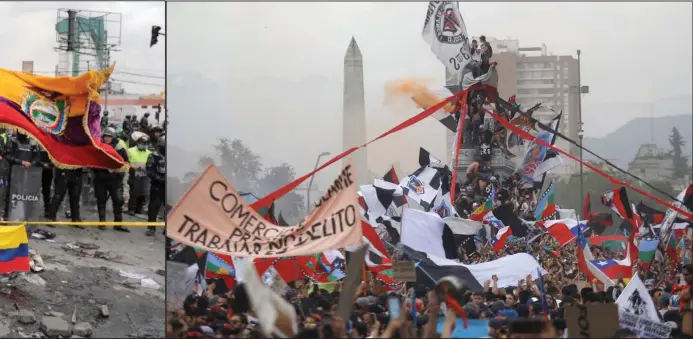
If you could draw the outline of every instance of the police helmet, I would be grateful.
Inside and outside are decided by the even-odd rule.
[[[158,146],[161,147],[165,147],[166,145],[166,138],[167,137],[163,136],[158,139]]]
[[[103,131],[102,136],[116,137],[116,131],[115,129],[111,127],[108,127]]]
[[[151,132],[163,132],[163,128],[158,124],[155,124],[151,126],[150,129]]]

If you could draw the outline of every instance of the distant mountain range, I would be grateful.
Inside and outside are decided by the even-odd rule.
[[[594,138],[584,137],[583,146],[626,170],[629,164],[634,158],[639,148],[643,144],[651,142],[651,134],[654,144],[666,151],[672,150],[668,139],[673,127],[677,128],[685,141],[684,150],[685,155],[689,155],[689,163],[690,165],[693,152],[693,114],[658,117],[653,119],[647,118],[636,118],[629,121],[614,131],[601,138]],[[583,153],[583,157],[588,160],[598,160],[588,153]]]

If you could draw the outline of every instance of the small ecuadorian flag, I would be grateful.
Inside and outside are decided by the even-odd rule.
[[[5,274],[13,272],[26,272],[30,271],[30,266],[28,240],[24,224],[19,226],[0,226],[0,274]]]

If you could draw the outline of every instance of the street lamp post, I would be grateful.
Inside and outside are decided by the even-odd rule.
[[[306,212],[310,212],[310,191],[314,178],[315,174],[313,174],[309,182],[306,193]],[[320,161],[321,157],[325,156],[329,156],[331,154],[328,152],[323,152],[318,155],[318,156],[315,163],[314,170],[317,169]]]
[[[583,126],[581,110],[581,97],[583,90],[581,84],[581,73],[580,69],[581,63],[580,54],[581,56],[581,50],[577,49],[577,70],[578,86],[577,90],[578,116],[578,134],[580,146],[579,154],[580,162],[580,191],[581,213],[584,213],[584,180],[583,176],[584,172],[583,159],[583,152],[582,148],[583,140],[583,135],[584,131],[582,127]],[[584,214],[582,217],[585,218]]]

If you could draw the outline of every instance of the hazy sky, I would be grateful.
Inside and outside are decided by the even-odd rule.
[[[172,119],[170,141],[193,152],[205,151],[216,137],[241,138],[270,165],[286,160],[296,167],[298,173],[304,173],[313,167],[316,155],[325,150],[337,155],[341,150],[341,122],[343,57],[352,35],[356,38],[364,57],[368,138],[373,137],[417,112],[414,107],[384,103],[384,88],[388,81],[412,78],[429,79],[433,85],[444,83],[444,69],[420,35],[428,3],[185,3],[168,3],[169,44],[167,58],[170,107]],[[583,98],[583,115],[587,136],[601,136],[617,128],[628,119],[649,113],[613,112],[615,117],[591,111],[592,107],[617,102],[645,102],[692,94],[691,3],[463,3],[459,5],[469,34],[518,39],[521,47],[546,44],[550,53],[563,55],[582,50],[582,84],[590,86],[591,93]],[[377,173],[384,172],[390,164],[399,162],[408,171],[416,162],[416,150],[422,145],[445,159],[444,130],[437,121],[430,119],[408,130],[380,141],[369,148],[369,166]],[[657,112],[656,115],[682,114],[678,112]]]
[[[152,25],[162,26],[165,32],[165,2],[90,2],[0,2],[0,41],[2,41],[2,53],[0,53],[0,67],[13,70],[21,70],[22,61],[34,61],[34,72],[43,75],[53,75],[58,61],[58,53],[53,49],[57,47],[55,26],[58,18],[58,9],[89,10],[99,12],[113,12],[122,14],[120,52],[111,52],[111,59],[116,62],[116,68],[112,78],[113,82],[121,81],[126,92],[146,95],[163,92],[165,83],[165,38],[159,38],[159,44],[150,49],[149,45]],[[112,25],[110,29],[114,30],[118,25]],[[88,65],[80,65],[85,69]]]

